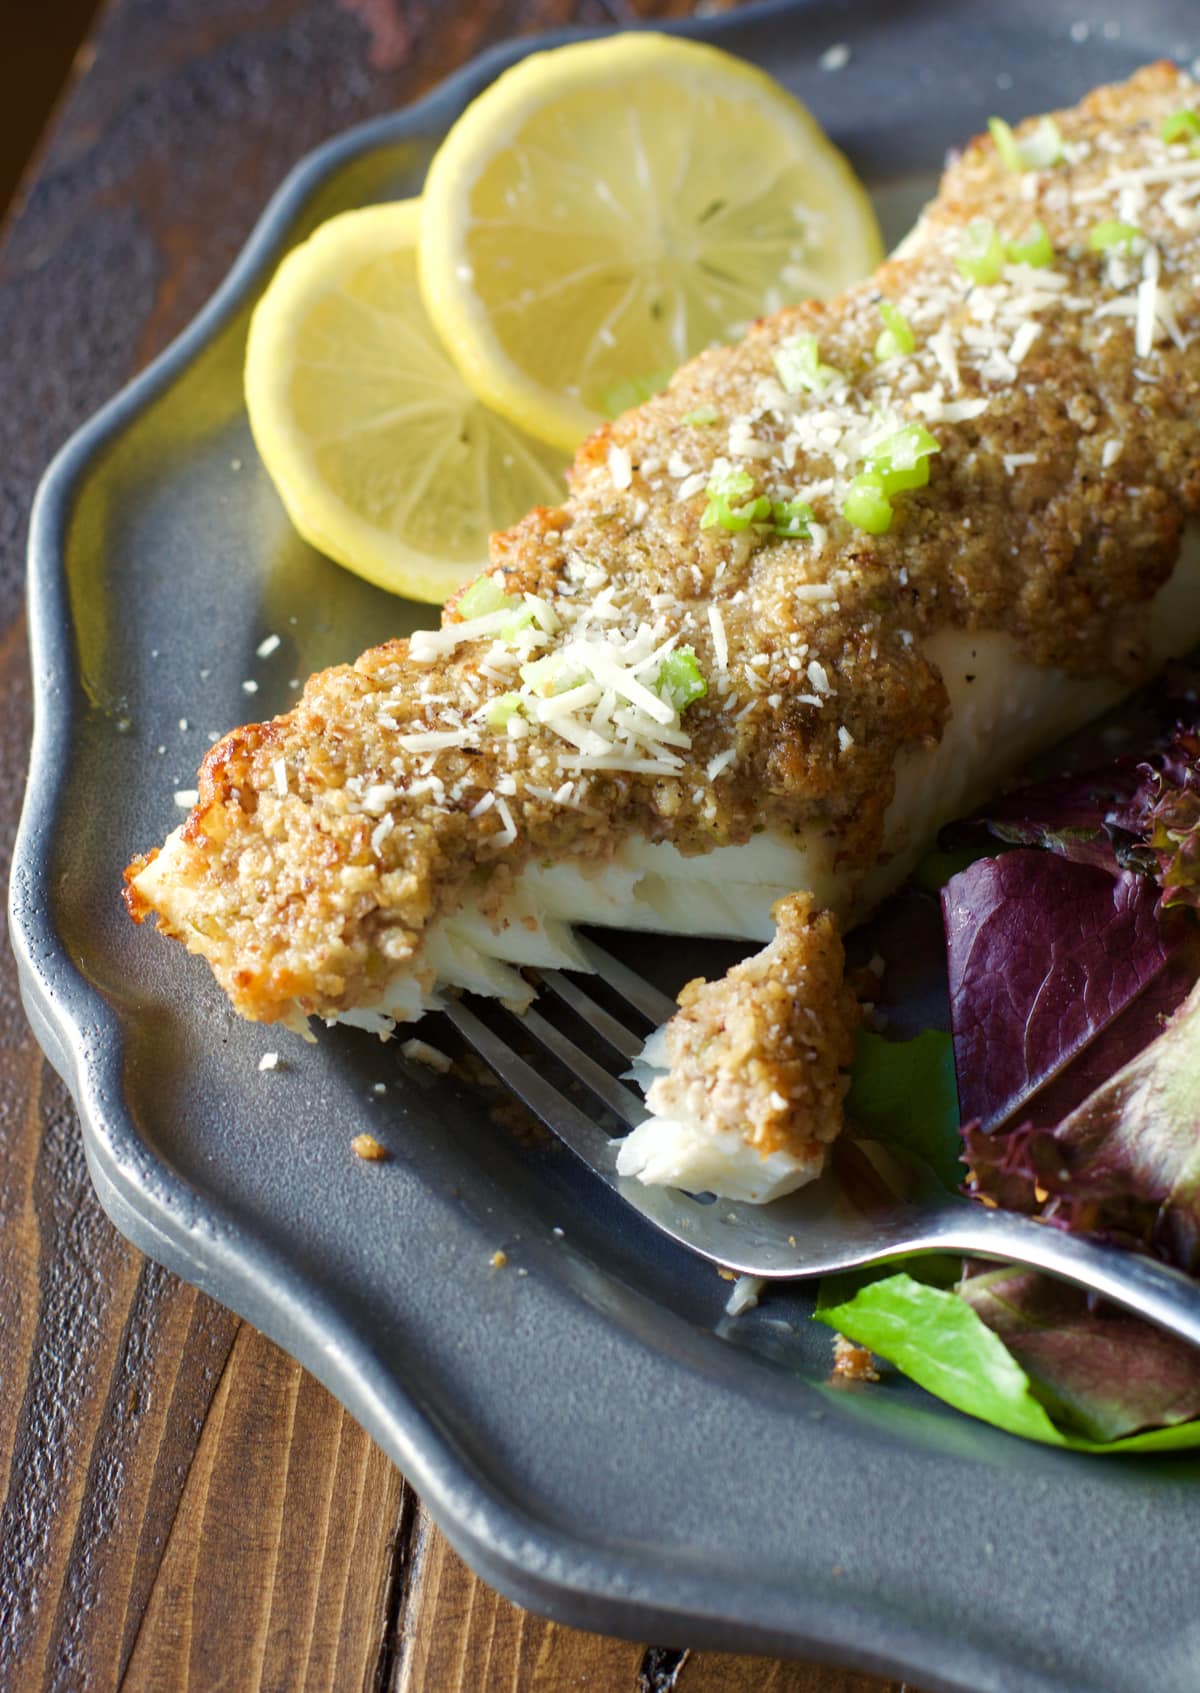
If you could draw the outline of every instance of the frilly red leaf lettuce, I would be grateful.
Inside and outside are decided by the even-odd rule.
[[[1049,1129],[1026,1123],[1008,1133],[989,1137],[970,1125],[963,1137],[975,1191],[1011,1208],[1039,1211],[1047,1222],[1101,1234],[1125,1244],[1144,1246],[1194,1274],[1200,1267],[1200,983],[1155,1038],[1059,1123]]]
[[[1095,1441],[1112,1441],[1149,1427],[1173,1426],[1200,1417],[1200,1353],[1185,1342],[1108,1305],[1099,1304],[1079,1289],[1023,1268],[987,1266],[959,1283],[958,1293],[995,1334],[1028,1377],[1034,1394],[1058,1422]]]
[[[1188,673],[1188,685],[1165,691],[1155,702],[1160,713],[1186,699],[1192,702],[1192,715],[1183,721],[1173,716],[1154,723],[1154,703],[1143,711],[1150,717],[1140,755],[1120,755],[1102,766],[1034,782],[988,803],[978,813],[946,830],[947,845],[977,839],[983,831],[1006,844],[1040,847],[1071,860],[1109,869],[1129,868],[1152,878],[1160,888],[1164,905],[1183,903],[1200,907],[1200,738],[1195,711],[1196,678]]]
[[[1131,864],[1151,875],[1161,888],[1164,906],[1184,904],[1200,909],[1200,731],[1183,726],[1160,752],[1139,767],[1139,784],[1126,802],[1112,809],[1112,823],[1128,834],[1132,844],[1126,856]]]
[[[983,832],[1009,845],[1042,848],[1077,863],[1092,864],[1114,873],[1121,868],[1108,819],[1129,804],[1142,781],[1137,759],[1126,758],[1096,771],[1054,777],[996,799],[974,816],[946,831],[948,841],[977,840]]]
[[[1009,1208],[1039,1213],[1048,1222],[1153,1251],[1190,1270],[1200,1269],[1200,1102],[1200,927],[1200,731],[1177,723],[1140,763],[1124,757],[1105,770],[1037,785],[987,809],[988,830],[1039,844],[973,863],[943,889],[952,1025],[970,1192]]]

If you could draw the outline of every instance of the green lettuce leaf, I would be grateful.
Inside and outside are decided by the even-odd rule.
[[[938,847],[930,851],[920,860],[911,878],[912,884],[929,893],[938,894],[948,881],[969,867],[975,860],[991,851],[994,856],[995,850],[990,844],[979,843],[974,845],[953,845],[947,848]]]
[[[964,1181],[967,1171],[960,1158],[959,1110],[951,1035],[930,1029],[906,1041],[891,1040],[867,1030],[858,1031],[845,1110],[848,1121],[876,1139],[899,1146],[928,1163],[946,1187],[955,1189]]]
[[[861,1278],[831,1277],[822,1282],[815,1318],[890,1362],[926,1390],[961,1411],[1008,1432],[1052,1446],[1093,1453],[1161,1452],[1200,1446],[1200,1419],[1110,1439],[1095,1439],[1063,1427],[1051,1417],[1032,1380],[1003,1341],[956,1290],[916,1278],[925,1270],[914,1265],[914,1273],[893,1272],[863,1283]]]

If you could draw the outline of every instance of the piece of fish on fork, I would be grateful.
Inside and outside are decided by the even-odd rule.
[[[539,1009],[505,1013],[450,1000],[444,1011],[464,1040],[525,1106],[601,1180],[664,1234],[722,1268],[771,1281],[815,1276],[897,1258],[947,1252],[1028,1265],[1100,1295],[1194,1344],[1200,1344],[1200,1284],[1154,1259],[1067,1234],[1022,1215],[982,1206],[947,1191],[928,1169],[893,1147],[846,1136],[818,1180],[766,1206],[644,1183],[619,1174],[620,1140],[550,1080],[545,1066],[521,1055],[516,1045],[532,1044],[574,1078],[613,1119],[634,1133],[646,1117],[646,1101],[618,1073],[640,1054],[645,1037],[630,1023],[659,1024],[671,1013],[672,1001],[625,964],[588,940],[581,940],[589,966],[624,1003],[619,1017],[600,1004],[585,982],[558,971],[536,973]],[[613,1068],[600,1064],[580,1042],[588,1031],[610,1050]]]

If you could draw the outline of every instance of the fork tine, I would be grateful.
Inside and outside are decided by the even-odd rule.
[[[559,1092],[460,1001],[448,1000],[442,1010],[478,1055],[549,1130],[609,1184],[615,1185],[615,1147],[609,1135]]]
[[[641,1054],[644,1043],[642,1038],[634,1034],[596,1002],[563,972],[552,969],[540,969],[529,973],[532,979],[543,985],[574,1011],[611,1047],[624,1058],[632,1060]]]
[[[588,937],[576,933],[577,944],[590,965],[619,995],[656,1026],[668,1021],[678,1009],[677,1002],[645,980],[627,965],[607,952]]]
[[[531,1036],[568,1067],[580,1081],[629,1128],[635,1127],[646,1118],[647,1112],[643,1099],[621,1083],[551,1023],[530,1007],[521,1015],[519,1021]]]

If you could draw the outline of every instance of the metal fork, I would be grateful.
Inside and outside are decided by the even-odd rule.
[[[836,1143],[843,1152],[817,1181],[763,1207],[648,1185],[616,1174],[617,1141],[462,1001],[454,1001],[446,1013],[465,1040],[510,1090],[603,1182],[668,1236],[722,1268],[765,1279],[801,1278],[917,1254],[946,1252],[1027,1265],[1089,1290],[1200,1346],[1200,1286],[1181,1272],[1142,1255],[1097,1244],[1008,1211],[992,1209],[947,1192],[928,1169],[872,1142]],[[530,1041],[564,1066],[608,1112],[631,1129],[648,1116],[642,1097],[584,1050],[539,1008],[521,1014],[501,1013]],[[552,969],[531,973],[545,993],[538,1004],[584,1023],[624,1068],[640,1053],[644,1039],[606,1009],[573,977]],[[656,1027],[676,1010],[675,1002],[591,941],[578,936],[588,963],[630,1010]]]

